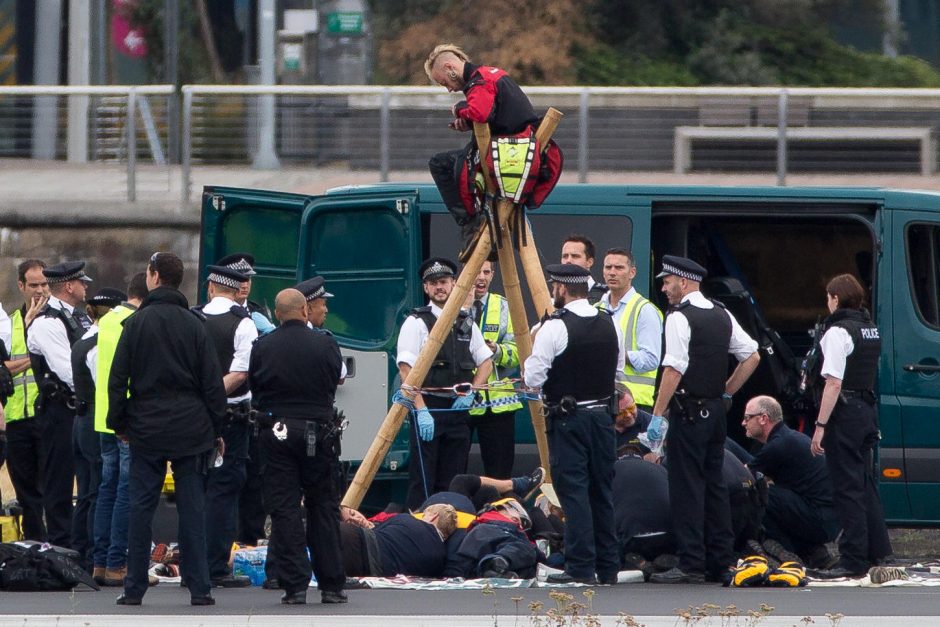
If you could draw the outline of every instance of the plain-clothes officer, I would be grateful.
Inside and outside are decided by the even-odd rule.
[[[515,412],[522,408],[522,404],[507,375],[518,369],[519,360],[508,302],[504,296],[488,291],[495,274],[495,262],[485,260],[468,296],[469,311],[475,323],[480,329],[487,345],[493,353],[491,374],[488,381],[488,389],[481,393],[481,403],[470,409],[471,432],[476,431],[483,465],[483,474],[489,477],[508,480],[512,475],[515,452]]]
[[[586,269],[590,274],[595,260],[596,248],[592,240],[583,234],[570,234],[564,238],[561,253],[561,263],[577,265]],[[596,304],[607,291],[607,285],[595,281],[589,273],[588,284],[588,300],[591,305]]]
[[[632,283],[637,271],[633,254],[625,248],[611,248],[605,255],[603,269],[608,290],[596,305],[610,311],[619,328],[624,347],[625,360],[623,381],[633,397],[635,404],[642,410],[648,412],[652,410],[658,369],[661,357],[663,317],[658,308],[638,293]]]
[[[548,413],[547,429],[551,456],[551,472],[558,497],[566,516],[565,537],[565,572],[548,578],[551,583],[595,583],[595,577],[603,584],[615,584],[619,565],[612,496],[615,456],[614,415],[616,411],[615,380],[623,362],[618,333],[610,315],[592,306],[587,300],[589,271],[572,263],[545,266],[551,278],[554,303],[558,309],[544,323],[536,336],[531,355],[524,364],[524,382],[530,388],[541,388]]]
[[[72,454],[72,427],[75,406],[71,356],[71,348],[91,325],[80,307],[85,298],[86,284],[92,280],[84,273],[85,261],[72,261],[45,268],[43,273],[49,283],[50,298],[27,331],[27,344],[39,390],[36,406],[38,418],[42,427],[42,490],[48,541],[53,544],[66,547],[71,547],[71,531],[74,466]]]
[[[783,421],[782,407],[770,396],[758,396],[748,401],[742,421],[747,436],[761,443],[761,447],[746,464],[752,471],[762,473],[773,481],[768,490],[768,500],[763,520],[763,525],[766,537],[777,540],[788,550],[805,556],[818,546],[834,540],[840,528],[833,506],[832,486],[824,457],[814,456],[810,450],[810,438],[804,433],[790,429]]]
[[[130,442],[129,517],[127,573],[123,594],[117,600],[118,605],[140,605],[147,590],[152,538],[152,522],[165,478],[167,462],[172,464],[179,524],[178,531],[183,582],[189,590],[192,605],[213,605],[206,555],[205,512],[206,475],[213,449],[225,449],[220,436],[227,403],[219,362],[203,321],[190,307],[179,289],[184,273],[183,262],[173,253],[159,252],[152,255],[147,268],[147,284],[150,291],[139,310],[126,320],[112,363],[109,381],[109,407],[107,426]]]
[[[725,405],[751,375],[759,362],[756,342],[745,333],[733,316],[719,304],[704,297],[698,288],[706,273],[705,269],[692,260],[664,254],[662,271],[656,278],[663,278],[663,291],[672,307],[665,321],[665,355],[662,365],[662,378],[647,435],[655,441],[662,430],[664,412],[669,408],[669,426],[666,436],[670,501],[679,563],[677,567],[650,577],[655,583],[703,583],[706,575],[720,581],[734,563],[733,546],[734,542],[728,490],[722,475],[727,426]],[[727,377],[729,352],[739,361],[731,376]]]
[[[94,297],[87,300],[85,311],[92,324],[83,336],[73,345],[71,358],[75,397],[75,412],[72,441],[77,490],[71,530],[73,549],[79,552],[86,570],[93,566],[94,531],[94,519],[98,490],[101,478],[101,456],[100,441],[94,427],[95,380],[93,375],[98,341],[98,320],[114,307],[126,300],[126,295],[118,289],[105,287],[99,290]]]
[[[22,531],[25,540],[45,541],[46,533],[43,517],[42,479],[43,447],[42,426],[36,414],[35,403],[39,395],[28,351],[26,330],[49,299],[49,284],[43,273],[46,263],[37,259],[27,259],[17,266],[17,286],[24,299],[24,304],[11,313],[11,342],[9,347],[10,359],[4,363],[13,376],[14,392],[7,400],[4,410],[6,415],[8,448],[7,459],[7,468],[18,502],[22,509]]]
[[[424,391],[414,395],[415,419],[410,440],[409,485],[406,505],[414,511],[432,494],[446,490],[454,476],[466,472],[470,446],[469,409],[474,400],[474,393],[456,394],[454,385],[471,383],[475,387],[484,385],[492,370],[492,352],[487,346],[482,334],[466,311],[461,311],[446,335],[423,384]],[[396,358],[401,379],[405,381],[425,344],[455,285],[456,266],[451,260],[431,257],[420,266],[419,272],[429,305],[413,310],[403,323],[398,340]]]
[[[335,422],[333,404],[341,370],[341,355],[335,339],[330,334],[314,332],[306,327],[306,300],[299,291],[289,288],[276,295],[275,314],[281,326],[258,340],[251,354],[250,380],[263,429],[260,437],[265,459],[264,482],[264,502],[272,518],[272,544],[277,547],[277,579],[285,592],[281,599],[284,604],[304,604],[312,570],[315,575],[323,603],[345,603],[343,562],[340,545],[339,476],[340,439],[343,426]],[[306,530],[301,516],[300,496],[306,511]]]
[[[200,309],[205,318],[206,329],[223,373],[223,382],[227,396],[227,409],[222,431],[225,448],[222,464],[209,469],[206,499],[206,528],[210,578],[214,587],[245,587],[250,585],[249,577],[233,575],[229,563],[231,548],[237,533],[239,495],[246,482],[250,424],[251,398],[248,381],[249,359],[253,343],[259,334],[248,310],[234,301],[240,287],[249,278],[244,273],[227,266],[209,265],[208,270],[208,293],[210,301]]]
[[[873,451],[879,439],[876,388],[876,380],[881,348],[880,333],[864,306],[864,289],[855,277],[844,273],[833,278],[826,287],[829,316],[825,322],[826,330],[820,342],[823,358],[821,374],[825,381],[811,447],[815,456],[824,453],[834,489],[834,503],[843,531],[839,544],[840,561],[837,567],[824,574],[828,577],[864,576],[869,568],[892,554],[874,470]]]

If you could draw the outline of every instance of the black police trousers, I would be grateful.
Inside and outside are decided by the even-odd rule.
[[[892,553],[873,467],[873,450],[879,440],[876,408],[860,398],[850,398],[844,403],[838,401],[825,428],[823,440],[827,465],[832,482],[834,507],[843,529],[839,547],[841,557],[840,566],[859,573]]]
[[[666,440],[667,464],[670,504],[680,569],[687,573],[720,575],[734,563],[733,546],[734,540],[729,501],[729,493],[722,474],[724,450],[727,428],[725,410],[721,399],[709,399],[689,417],[676,413],[670,417]]]
[[[763,524],[766,537],[776,540],[789,550],[803,556],[816,546],[832,541],[838,534],[840,524],[832,507],[813,505],[791,490],[777,485],[771,485],[768,492],[768,504],[764,515]]]
[[[409,486],[406,501],[407,507],[412,510],[418,510],[427,498],[435,493],[448,490],[452,477],[466,472],[471,442],[468,412],[448,411],[453,400],[426,396],[425,401],[434,419],[434,436],[431,441],[420,440],[417,433],[416,425],[412,424],[410,443]],[[446,411],[434,411],[439,408]]]
[[[306,590],[312,570],[321,591],[341,591],[345,582],[340,534],[339,491],[337,475],[340,471],[338,458],[329,442],[318,439],[315,456],[308,457],[305,435],[308,421],[295,419],[282,419],[276,425],[261,432],[261,444],[265,460],[264,480],[264,503],[272,518],[272,532],[271,543],[277,547],[277,578],[281,588],[290,594]],[[301,495],[306,513],[306,530],[301,516],[300,500]],[[286,432],[277,427],[286,426]]]
[[[247,478],[248,436],[249,426],[247,420],[227,421],[222,431],[225,448],[222,466],[209,468],[205,506],[208,560],[210,577],[215,580],[230,575],[231,570],[228,564],[232,545],[236,537],[237,531],[239,504],[239,497]]]
[[[265,523],[266,515],[263,504],[263,463],[260,444],[260,431],[249,425],[248,458],[246,464],[246,480],[239,497],[238,510],[238,524],[237,541],[241,543],[254,546],[259,539],[265,538]]]
[[[42,480],[43,456],[42,425],[39,419],[33,417],[7,422],[7,442],[8,446],[7,467],[18,501],[23,510],[23,520],[22,531],[26,540],[45,541],[46,533],[43,515]]]
[[[102,465],[99,433],[94,429],[94,414],[77,416],[73,420],[73,446],[77,493],[71,528],[72,548],[80,553],[83,565],[89,571],[93,565],[94,533],[94,521],[98,490],[101,481]]]
[[[483,467],[483,475],[498,479],[508,479],[512,477],[515,452],[515,411],[495,413],[488,407],[484,414],[470,416],[471,437],[474,431],[477,435]]]
[[[612,489],[614,473],[616,439],[613,418],[605,411],[579,409],[567,415],[553,414],[549,416],[547,427],[551,472],[553,483],[566,518],[564,538],[565,554],[565,572],[575,578],[590,578],[596,574],[602,579],[614,578],[619,570],[619,551],[615,528]]]
[[[43,505],[46,517],[47,541],[55,545],[71,548],[71,527],[73,508],[74,465],[72,444],[74,411],[60,400],[46,400],[42,413],[36,418],[41,426],[42,436],[42,485]]]

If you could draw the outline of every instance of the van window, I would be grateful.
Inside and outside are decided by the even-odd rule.
[[[933,224],[911,224],[907,230],[907,265],[912,297],[921,318],[927,325],[940,329],[940,272],[937,267],[940,262],[940,226]]]

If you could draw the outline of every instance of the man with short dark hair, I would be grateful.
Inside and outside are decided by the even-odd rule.
[[[564,238],[561,254],[561,263],[577,265],[587,270],[589,274],[587,285],[588,289],[587,301],[592,305],[598,302],[607,290],[607,286],[601,283],[597,283],[590,274],[595,260],[595,246],[592,240],[583,234],[570,234]]]
[[[129,488],[131,502],[128,538],[128,568],[123,594],[116,601],[118,605],[140,605],[147,590],[153,516],[158,503],[168,461],[172,464],[178,513],[182,576],[193,605],[213,605],[207,562],[204,512],[206,475],[214,447],[218,456],[224,455],[224,443],[220,437],[226,406],[226,395],[218,358],[201,319],[189,309],[185,296],[179,290],[184,271],[182,261],[173,253],[157,252],[151,257],[147,270],[147,283],[150,292],[137,312],[126,320],[114,357],[109,378],[109,407],[107,426],[130,442],[131,456]]]

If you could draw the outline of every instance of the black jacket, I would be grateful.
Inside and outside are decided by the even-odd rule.
[[[106,425],[118,434],[127,435],[133,446],[151,453],[176,457],[196,454],[211,449],[220,433],[226,408],[226,397],[219,363],[202,321],[189,309],[187,299],[176,289],[159,287],[150,292],[138,311],[127,319],[113,360],[108,383],[109,407]]]

